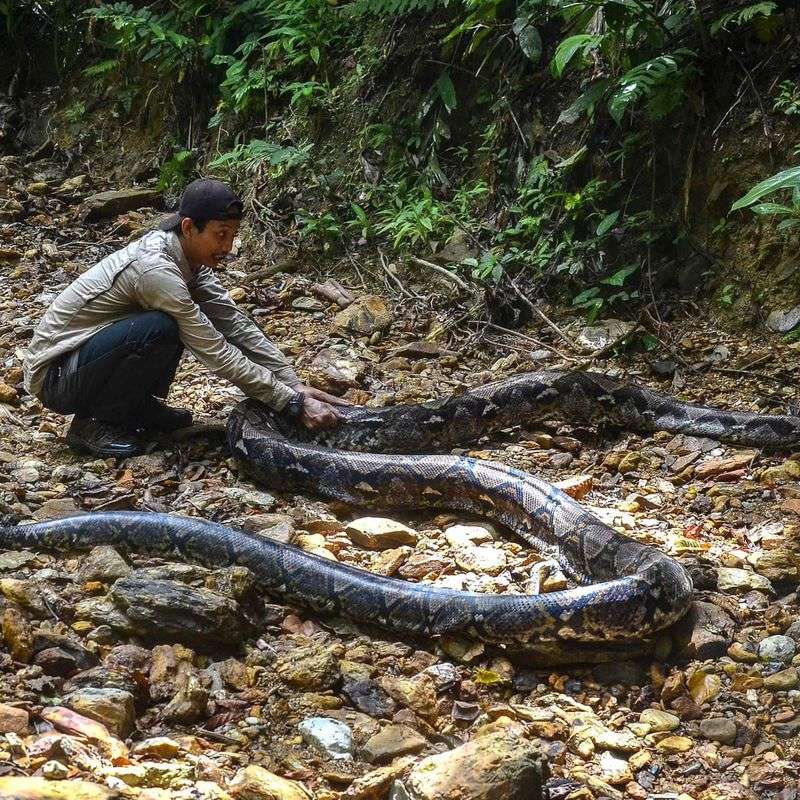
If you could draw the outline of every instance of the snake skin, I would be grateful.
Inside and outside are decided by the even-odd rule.
[[[691,603],[692,583],[686,571],[673,559],[611,529],[558,489],[524,472],[500,464],[453,455],[409,455],[405,453],[448,448],[497,429],[558,415],[573,420],[611,423],[642,431],[666,430],[762,447],[790,447],[800,441],[800,420],[793,417],[757,415],[690,405],[640,387],[620,384],[598,374],[544,372],[521,375],[442,401],[380,409],[343,409],[343,421],[336,429],[314,435],[251,399],[240,403],[231,413],[228,425],[228,445],[261,482],[277,489],[312,493],[366,507],[448,508],[494,518],[543,553],[556,559],[579,587],[541,595],[490,595],[456,591],[388,578],[306,553],[296,548],[200,519],[134,512],[106,512],[16,527],[0,527],[0,547],[71,549],[107,544],[129,551],[162,555],[175,554],[213,568],[237,564],[249,567],[266,594],[323,612],[374,623],[398,632],[419,635],[464,634],[517,647],[548,642],[584,643],[641,640],[680,619]]]

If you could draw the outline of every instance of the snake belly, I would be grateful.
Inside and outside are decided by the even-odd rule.
[[[503,465],[461,456],[407,454],[446,449],[497,429],[557,416],[575,421],[608,422],[640,431],[665,430],[767,448],[793,447],[800,441],[800,419],[788,416],[748,414],[682,403],[668,396],[592,373],[535,372],[516,376],[445,400],[382,409],[344,408],[342,423],[335,429],[314,435],[253,400],[242,401],[231,413],[228,424],[228,446],[260,481],[277,490],[306,492],[364,507],[448,508],[493,518],[543,553],[556,559],[578,587],[541,595],[469,593],[389,578],[315,556],[299,549],[201,519],[135,512],[107,512],[21,526],[0,527],[0,547],[71,549],[110,544],[124,551],[162,555],[174,554],[212,568],[239,565],[248,567],[265,593],[278,599],[408,634],[432,636],[466,634],[491,642],[521,647],[543,642],[625,642],[647,638],[681,618],[691,604],[692,582],[682,566],[656,549],[616,532],[555,487],[524,472]]]

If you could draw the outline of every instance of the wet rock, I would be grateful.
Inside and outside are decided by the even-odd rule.
[[[292,685],[309,690],[322,690],[331,688],[339,681],[339,666],[338,661],[344,653],[344,648],[341,644],[329,645],[313,644],[297,648],[280,656],[275,665],[275,670],[282,680]]]
[[[124,739],[133,731],[135,720],[134,697],[128,692],[117,689],[88,687],[75,691],[64,699],[65,705],[77,713],[100,722],[107,727],[112,734]]]
[[[423,759],[412,770],[405,782],[410,796],[416,800],[438,800],[442,798],[463,798],[471,800],[542,800],[543,786],[548,776],[546,762],[537,746],[514,731],[501,730],[477,738],[450,751]]]
[[[366,373],[366,364],[348,350],[342,351],[335,348],[323,348],[315,357],[310,366],[309,383],[315,387],[334,394],[340,394],[350,388],[357,388],[361,385]]]
[[[228,786],[228,793],[237,800],[312,800],[313,795],[300,783],[279,776],[257,765],[251,765],[238,771]]]
[[[24,709],[15,707],[4,703],[0,703],[0,733],[4,734],[9,733],[13,733],[21,736],[27,732],[29,721],[29,715]]]
[[[112,546],[99,546],[92,549],[82,560],[76,576],[83,582],[95,580],[110,583],[131,573],[132,569],[120,554]]]
[[[313,717],[302,721],[297,727],[305,743],[320,751],[325,757],[336,760],[352,760],[354,747],[353,734],[347,725],[337,720],[320,717]]]
[[[403,524],[387,518],[379,517],[364,517],[355,520],[348,524],[345,531],[353,543],[362,547],[379,550],[405,545],[416,545],[419,537],[414,530]]]
[[[700,721],[700,731],[701,735],[710,740],[714,741],[727,745],[731,745],[735,742],[737,734],[737,725],[733,720],[723,717],[714,717]]]
[[[396,711],[396,703],[375,681],[367,679],[349,680],[343,683],[342,690],[354,707],[363,713],[375,718],[388,717]]]
[[[417,752],[427,746],[427,740],[409,726],[401,724],[391,724],[383,727],[380,731],[369,738],[363,748],[363,757],[372,764],[390,760],[398,756]]]
[[[163,203],[163,198],[160,192],[149,189],[128,189],[126,190],[105,191],[87,197],[83,204],[82,217],[84,221],[93,221],[116,216],[139,208],[152,207],[160,208]]]
[[[727,650],[733,639],[736,624],[725,612],[716,605],[701,601],[694,601],[686,615],[673,627],[672,634],[677,652],[682,657],[701,660],[718,658],[726,654]]]
[[[190,587],[173,581],[141,579],[134,573],[127,577],[117,580],[112,589],[111,594],[114,600],[123,610],[132,627],[142,636],[156,640],[169,640],[189,643],[194,647],[205,647],[217,644],[238,644],[245,636],[247,624],[236,603],[229,598],[209,590]]]
[[[393,317],[390,307],[384,299],[376,295],[365,295],[355,300],[350,306],[338,313],[334,319],[334,327],[338,330],[356,335],[369,336],[376,332],[384,331],[390,326]]]
[[[791,661],[797,650],[797,644],[792,638],[781,635],[775,635],[767,637],[760,642],[758,648],[758,655],[762,662],[775,662],[787,664]]]

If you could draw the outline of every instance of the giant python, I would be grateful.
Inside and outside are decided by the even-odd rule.
[[[278,599],[410,635],[431,636],[462,634],[517,649],[534,648],[544,641],[591,648],[594,644],[641,641],[679,620],[689,607],[693,588],[689,575],[677,561],[610,528],[557,488],[526,473],[501,464],[455,455],[413,455],[447,449],[499,429],[558,416],[574,421],[605,422],[639,431],[669,431],[764,448],[788,448],[800,444],[800,417],[752,414],[683,403],[669,396],[589,372],[538,372],[522,374],[438,401],[377,409],[364,407],[342,408],[342,421],[336,428],[314,434],[253,400],[242,401],[229,416],[227,435],[230,449],[259,481],[274,489],[309,493],[365,507],[445,508],[482,515],[499,522],[541,552],[556,559],[578,587],[540,595],[471,593],[389,578],[309,554],[297,548],[197,518],[138,512],[109,512],[0,528],[0,548],[69,549],[108,545],[130,552],[180,556],[212,568],[242,565],[251,570],[264,593]]]

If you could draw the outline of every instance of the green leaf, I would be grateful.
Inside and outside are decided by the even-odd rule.
[[[313,46],[310,51],[310,56],[312,60],[315,64],[319,64],[321,59],[321,55],[319,47]]]
[[[617,211],[607,214],[599,224],[596,230],[596,236],[604,236],[615,224],[619,217],[621,212],[618,209]]]
[[[647,351],[651,351],[657,348],[659,343],[658,338],[651,334],[643,334],[640,339],[643,346]]]
[[[448,72],[444,71],[440,76],[436,84],[436,88],[440,97],[448,112],[452,112],[457,106],[457,100],[455,88]]]
[[[786,215],[795,213],[794,209],[785,205],[773,203],[761,203],[763,204],[752,205],[751,211],[760,215],[772,215],[777,214]]]
[[[523,52],[533,64],[537,64],[541,58],[542,48],[542,44],[541,37],[538,31],[530,22],[528,17],[524,15],[516,18],[512,26],[512,29]]]
[[[569,63],[579,50],[583,50],[584,54],[590,50],[599,46],[601,40],[600,36],[592,34],[577,34],[564,39],[558,46],[551,66],[553,74],[557,77],[560,77]]]
[[[600,291],[600,287],[594,286],[583,291],[574,297],[572,303],[573,306],[579,306],[584,304],[591,300],[595,299]]]
[[[800,184],[800,167],[794,167],[778,173],[752,187],[750,191],[734,203],[731,207],[731,212],[751,205],[763,197],[776,191],[782,189],[789,188],[793,189]]]
[[[639,269],[639,264],[630,265],[619,270],[613,275],[600,281],[602,284],[612,286],[622,286],[625,282],[627,278]]]

